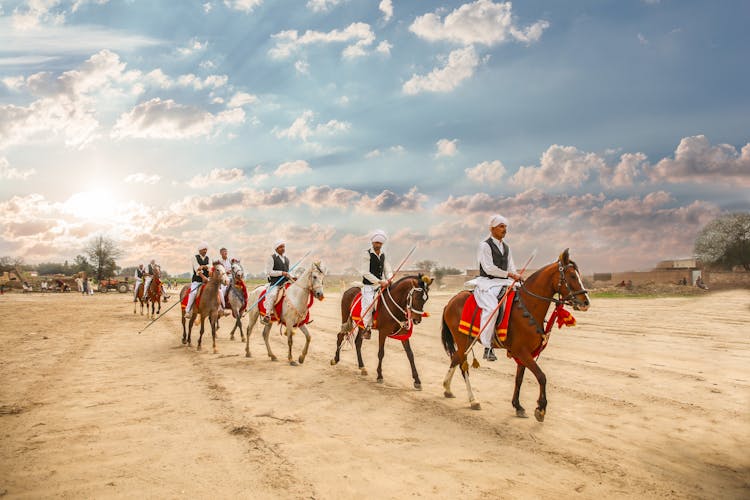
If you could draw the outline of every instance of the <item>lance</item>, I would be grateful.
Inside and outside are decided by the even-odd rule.
[[[388,279],[386,287],[390,285],[394,278],[401,268],[416,249],[416,245],[413,246],[402,260],[396,269],[393,273],[390,279]],[[368,307],[361,315],[361,318],[365,318],[367,314],[370,310],[376,303],[384,288],[380,287],[372,303]],[[351,338],[354,328],[347,333],[347,339],[351,344]],[[342,343],[339,347],[339,352],[341,347]],[[351,312],[350,315],[351,318]]]
[[[476,336],[466,350],[464,354],[466,356],[480,337],[482,333],[504,302],[506,301],[508,294],[518,280],[519,279],[514,279],[511,285],[506,288],[504,294],[491,314]],[[537,251],[535,248],[531,255],[519,273],[521,277],[536,255]]]
[[[313,250],[309,250],[289,269],[288,273],[292,272]],[[283,275],[271,285],[267,288],[266,295],[267,295],[269,291],[278,286],[285,278]],[[249,307],[245,310],[248,312],[253,308],[257,306],[262,299],[259,297],[252,306]]]

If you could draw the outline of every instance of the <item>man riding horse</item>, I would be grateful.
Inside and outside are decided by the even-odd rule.
[[[492,339],[494,334],[496,318],[502,318],[503,306],[500,311],[495,311],[506,287],[512,284],[514,280],[520,279],[515,266],[510,248],[503,240],[507,233],[508,223],[507,219],[500,215],[493,215],[489,221],[490,236],[479,244],[477,255],[479,266],[480,276],[471,281],[476,285],[473,292],[476,302],[482,310],[480,325],[488,325],[481,333],[480,340],[485,349],[483,358],[493,362],[497,359],[492,348]]]
[[[292,278],[289,272],[290,262],[288,258],[284,255],[285,251],[285,240],[279,239],[274,244],[274,253],[270,255],[266,262],[266,273],[269,284],[265,297],[264,305],[266,313],[261,320],[263,324],[270,324],[272,312],[278,295],[278,291]],[[273,283],[277,285],[272,287]]]
[[[360,267],[362,271],[363,280],[361,306],[364,315],[362,319],[365,329],[363,333],[363,339],[371,339],[371,334],[373,313],[376,306],[370,307],[375,299],[377,289],[387,287],[392,276],[391,268],[386,260],[386,256],[382,248],[387,239],[385,232],[381,230],[375,230],[371,237],[371,248],[369,248],[363,253]]]
[[[226,289],[234,284],[233,273],[231,273],[232,266],[232,262],[237,259],[230,259],[228,256],[228,251],[224,246],[220,250],[220,257],[217,261],[222,264],[227,272],[229,280],[229,285],[221,285],[220,290],[220,294],[222,307],[225,311],[224,314],[229,314],[230,312],[227,308],[225,301]]]
[[[155,269],[157,266],[155,262],[155,259],[151,259],[151,260],[144,274],[145,278],[144,291],[144,298],[148,292],[150,284],[152,280],[155,273]]]
[[[143,281],[144,276],[145,272],[143,264],[139,264],[138,268],[136,268],[134,275],[135,283],[134,290],[134,294],[133,303],[137,302],[138,298],[139,287]]]
[[[209,266],[210,260],[207,254],[207,249],[208,245],[206,243],[202,243],[197,247],[198,253],[191,260],[191,265],[193,272],[188,301],[185,311],[187,317],[191,312],[198,290],[203,283],[208,281],[209,275]]]

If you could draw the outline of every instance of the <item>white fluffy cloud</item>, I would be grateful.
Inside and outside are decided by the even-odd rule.
[[[365,55],[375,40],[375,36],[369,24],[359,22],[351,24],[343,30],[334,30],[327,32],[308,30],[301,34],[296,30],[288,30],[271,35],[276,44],[269,50],[269,54],[272,58],[281,60],[289,58],[301,48],[308,45],[319,44],[344,43],[348,44],[341,55],[346,58],[353,58]]]
[[[307,161],[301,160],[297,160],[295,161],[287,162],[280,164],[278,168],[274,172],[275,175],[279,177],[287,177],[299,175],[309,172],[312,170],[310,166]]]
[[[208,174],[195,176],[188,183],[188,185],[193,188],[201,188],[212,185],[221,184],[225,184],[244,181],[245,177],[244,171],[238,168],[226,169],[221,169],[217,168],[211,170]]]
[[[707,138],[703,135],[682,138],[674,154],[674,158],[665,158],[659,161],[650,172],[651,179],[656,182],[669,182],[673,183],[688,182],[736,183],[750,187],[750,143],[745,144],[739,152],[734,146],[727,144],[712,146]]]
[[[391,0],[382,0],[379,4],[379,8],[383,15],[384,21],[387,22],[393,17],[394,10],[393,9],[393,5]]]
[[[426,14],[415,19],[409,29],[418,36],[429,41],[448,41],[465,45],[477,44],[492,46],[511,40],[527,43],[538,41],[545,29],[549,27],[549,22],[542,20],[538,21],[524,28],[517,27],[513,19],[511,2],[505,2],[495,3],[490,0],[478,0],[472,3],[467,3],[457,8],[443,18],[440,12]]]
[[[0,156],[0,180],[4,179],[7,180],[25,180],[35,175],[37,170],[33,169],[19,170],[19,169],[10,167],[10,164],[6,158]]]
[[[450,53],[443,67],[439,68],[435,68],[429,73],[425,75],[418,75],[414,74],[410,79],[403,84],[402,89],[405,94],[410,95],[415,95],[424,92],[449,92],[456,88],[461,82],[471,77],[480,63],[479,58],[472,45],[464,48],[455,50]]]
[[[458,152],[458,140],[456,139],[451,140],[447,139],[441,139],[436,142],[436,148],[437,150],[435,154],[435,158],[447,157],[451,157],[455,156]]]
[[[593,172],[598,172],[606,168],[606,164],[602,158],[594,153],[583,152],[572,146],[555,145],[549,147],[542,155],[539,166],[522,166],[512,177],[512,181],[519,186],[530,187],[553,184],[560,187],[569,186],[580,186],[589,179]]]
[[[247,105],[253,104],[258,102],[257,96],[244,92],[238,92],[228,101],[228,107],[232,108],[241,107]]]
[[[346,131],[350,129],[351,125],[347,122],[343,122],[336,120],[330,120],[325,123],[318,124],[312,123],[315,115],[312,111],[307,110],[292,123],[289,128],[275,131],[278,138],[298,139],[304,142],[308,142],[310,138],[320,135],[329,135]]]
[[[307,8],[314,12],[323,12],[327,11],[336,6],[344,2],[346,0],[308,0],[307,5],[306,3]]]
[[[222,126],[242,124],[246,118],[244,112],[240,107],[214,114],[193,106],[179,104],[170,99],[163,101],[157,97],[138,105],[129,112],[122,114],[118,119],[111,134],[116,139],[129,138],[182,139],[214,135]]]
[[[252,12],[258,6],[262,5],[263,0],[224,0],[224,3],[228,8],[248,13]]]
[[[124,182],[128,183],[157,184],[161,178],[158,174],[148,174],[139,172],[137,173],[131,174],[125,177]]]
[[[465,170],[467,177],[474,182],[485,185],[497,185],[507,171],[501,161],[498,160],[482,162],[473,167],[467,168]]]

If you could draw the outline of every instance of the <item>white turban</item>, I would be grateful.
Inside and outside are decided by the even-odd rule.
[[[208,244],[204,242],[202,242],[198,245],[197,250],[199,253],[201,249],[206,249],[208,248]]]
[[[371,242],[378,242],[382,244],[386,243],[387,237],[383,230],[375,230],[372,235],[371,238]]]
[[[283,239],[279,239],[275,241],[273,249],[275,250],[278,249],[279,246],[287,244],[285,243],[287,242]]]
[[[502,224],[508,226],[508,222],[506,218],[501,215],[497,214],[496,214],[491,217],[489,222],[490,228],[493,228],[498,226]]]

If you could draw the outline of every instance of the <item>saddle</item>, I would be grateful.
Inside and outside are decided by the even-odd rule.
[[[293,283],[287,282],[282,290],[277,295],[273,310],[271,313],[271,322],[280,322],[286,324],[280,320],[282,312],[283,300],[286,290]],[[266,316],[265,297],[267,291],[266,287],[261,293],[258,299],[258,309],[261,315]],[[293,326],[296,327],[306,324],[310,322],[309,310],[313,300],[313,295],[310,291],[310,297],[307,306],[308,311],[304,319]]]
[[[472,337],[478,337],[482,325],[480,325],[482,309],[477,304],[473,293],[471,293],[465,302],[458,328],[459,332]],[[507,340],[509,320],[512,308],[507,305],[515,303],[515,290],[511,290],[506,297],[506,302],[503,310],[497,315],[497,319],[495,325],[495,337],[499,343],[499,347],[503,347]]]
[[[226,289],[224,299],[225,304],[229,305],[229,300],[231,292],[231,288],[233,287],[241,291],[244,301],[242,306],[239,311],[240,317],[244,312],[247,306],[248,298],[248,294],[247,289],[245,284],[243,280],[239,280]],[[232,311],[233,317],[237,317],[233,309]]]
[[[362,294],[360,291],[354,298],[350,311],[351,317],[355,325],[361,329],[365,328],[362,316],[362,306],[361,302]],[[402,341],[407,340],[410,338],[413,332],[413,323],[408,330],[402,329],[392,333],[385,332],[389,338]],[[372,329],[378,329],[378,322],[379,304],[383,295],[378,295],[373,306],[372,321],[373,319]]]

